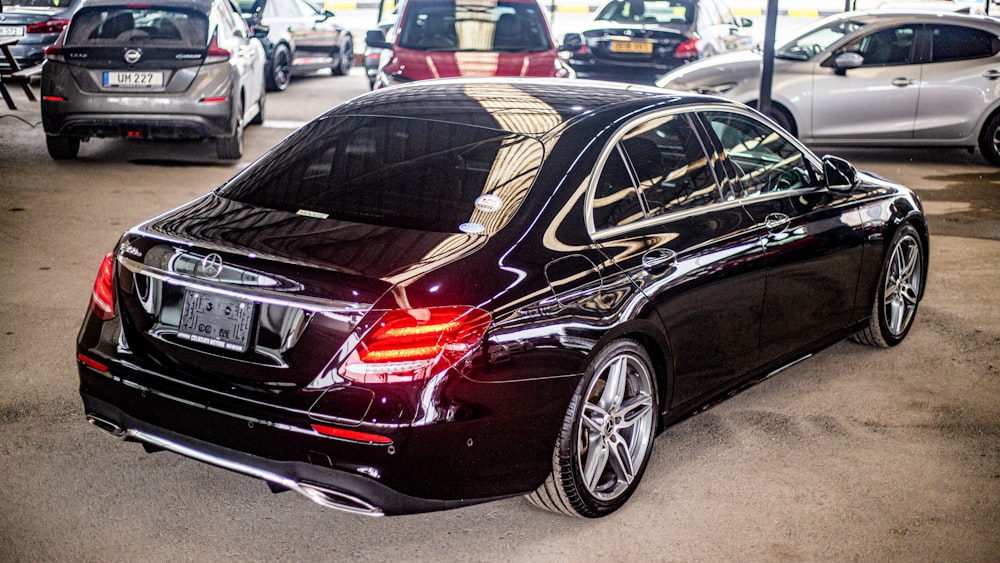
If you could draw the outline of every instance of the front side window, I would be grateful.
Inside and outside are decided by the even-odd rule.
[[[982,30],[952,25],[934,25],[932,33],[932,46],[930,62],[943,62],[991,57],[1000,52],[1000,38],[996,35]]]
[[[82,8],[76,15],[68,29],[65,43],[67,47],[88,46],[117,46],[126,42],[130,44],[183,48],[204,48],[207,42],[208,19],[204,14],[188,10],[148,7],[113,6],[107,7]]]
[[[793,143],[764,123],[750,116],[738,113],[718,111],[704,114],[711,128],[721,143],[725,154],[725,166],[736,179],[737,197],[751,197],[759,195],[815,186],[816,180],[806,157]]]
[[[488,5],[472,0],[439,1],[414,0],[407,5],[399,31],[399,48],[432,51],[538,52],[552,49],[543,15],[536,3],[499,1],[494,5]]]
[[[452,233],[490,234],[502,227],[526,196],[541,161],[542,144],[536,140],[500,130],[432,120],[366,116],[341,116],[313,121],[218,191],[223,197],[261,207],[286,211],[308,217],[349,221],[363,224]]]
[[[838,50],[838,54],[845,52],[856,52],[864,58],[863,66],[881,66],[913,64],[915,60],[914,47],[917,26],[903,26],[882,30],[865,35]]]

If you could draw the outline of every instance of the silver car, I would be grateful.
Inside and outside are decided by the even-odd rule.
[[[128,4],[121,0],[95,0],[87,2],[74,16],[57,43],[47,49],[41,82],[41,111],[49,154],[55,159],[75,159],[81,142],[93,137],[121,137],[141,139],[214,139],[219,159],[239,159],[242,155],[245,124],[263,122],[265,53],[259,40],[253,36],[230,0],[161,0],[153,4]]]
[[[807,143],[833,145],[978,147],[989,162],[1000,167],[1000,22],[989,17],[925,11],[845,13],[817,21],[777,48],[772,92],[774,120]],[[762,58],[759,51],[728,54],[689,64],[663,76],[657,83],[659,87],[714,94],[753,105],[759,97]]]

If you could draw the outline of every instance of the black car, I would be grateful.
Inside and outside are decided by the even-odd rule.
[[[45,48],[52,45],[69,22],[72,16],[84,0],[0,0],[0,38],[16,38],[18,42],[9,48],[19,67],[26,68],[43,62]],[[0,69],[7,70],[7,61],[0,55]]]
[[[332,12],[321,10],[307,0],[240,0],[239,5],[249,24],[255,28],[264,45],[267,57],[266,84],[269,91],[280,91],[286,89],[292,77],[329,68],[335,76],[347,75],[354,64],[354,48],[353,37],[349,30],[336,22]]]
[[[563,50],[570,51],[569,62],[580,77],[627,76],[634,80],[637,74],[651,77],[660,74],[689,62],[725,52],[751,48],[754,42],[747,29],[753,22],[747,18],[736,19],[725,3],[719,0],[611,0],[597,12],[591,25],[580,33],[568,33],[564,39]]]
[[[864,174],[837,157],[819,158],[751,109],[722,99],[624,85],[502,78],[428,81],[377,91],[343,103],[306,125],[219,189],[126,231],[101,265],[78,341],[78,363],[85,416],[100,429],[153,450],[164,449],[265,480],[274,490],[293,489],[323,505],[364,514],[396,514],[449,508],[517,494],[555,512],[596,518],[616,510],[633,494],[642,476],[657,432],[734,389],[770,375],[845,337],[885,348],[899,343],[912,327],[927,273],[928,234],[919,199],[905,187]]]

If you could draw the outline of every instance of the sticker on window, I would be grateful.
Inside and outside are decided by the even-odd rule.
[[[503,201],[500,197],[493,194],[485,194],[478,197],[475,201],[475,206],[477,210],[486,213],[493,213],[499,211],[503,205]]]
[[[464,233],[471,234],[480,234],[485,231],[485,227],[481,224],[477,223],[467,222],[468,223],[463,223],[459,226],[459,230]]]

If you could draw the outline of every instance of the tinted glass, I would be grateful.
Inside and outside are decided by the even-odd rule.
[[[914,60],[914,40],[916,33],[916,26],[904,26],[883,30],[866,35],[850,43],[837,52],[858,52],[864,59],[863,66],[881,66],[907,64],[912,64]]]
[[[399,47],[411,49],[437,51],[491,51],[528,52],[549,50],[551,46],[543,16],[537,4],[521,2],[498,2],[495,6],[472,2],[424,1],[419,0],[408,3],[400,30]]]
[[[1000,39],[995,35],[982,30],[948,25],[941,25],[933,27],[931,62],[939,62],[990,57],[1000,52]]]
[[[693,208],[719,201],[721,197],[713,173],[709,170],[708,161],[691,123],[682,115],[671,115],[645,123],[625,136],[623,147],[637,177],[639,190],[650,216],[655,216]]]
[[[607,4],[595,18],[599,20],[605,20],[623,23],[694,23],[696,0],[619,0]]]
[[[731,112],[706,112],[705,115],[712,129],[720,140],[726,155],[724,161],[737,181],[738,197],[749,197],[757,195],[814,186],[815,180],[804,154],[792,143],[769,126],[749,116]]]
[[[641,220],[645,217],[634,182],[631,176],[619,143],[611,152],[603,166],[596,185],[593,207],[593,216],[594,224],[597,231],[625,225]]]
[[[126,41],[130,44],[185,48],[204,48],[207,43],[208,20],[205,14],[182,9],[152,8],[132,8],[120,6],[116,7],[84,8],[77,13],[68,29],[65,44],[69,46],[95,46],[118,45]]]
[[[309,216],[438,232],[492,232],[500,228],[524,198],[540,163],[541,145],[535,140],[498,130],[430,120],[357,116],[327,118],[310,123],[218,192],[225,197],[250,204]]]

